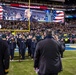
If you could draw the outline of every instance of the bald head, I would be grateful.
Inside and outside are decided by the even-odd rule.
[[[30,10],[31,9],[26,9],[24,13],[25,18],[30,18],[32,13]]]

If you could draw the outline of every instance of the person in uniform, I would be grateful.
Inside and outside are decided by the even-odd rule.
[[[10,38],[9,43],[10,55],[11,60],[13,60],[14,56],[14,51],[16,47],[16,43],[14,37],[11,37],[11,40]]]
[[[21,59],[25,59],[25,56],[26,44],[25,36],[21,35],[19,35],[19,37],[17,41],[17,42],[19,49],[19,53],[21,57]]]
[[[32,57],[31,56],[32,52],[31,51],[31,47],[32,37],[33,36],[29,35],[26,41],[26,45],[28,49],[28,56]]]
[[[17,43],[19,50],[19,54],[21,57],[21,51],[20,46],[22,35],[19,34],[17,38]]]
[[[34,37],[32,38],[31,47],[31,51],[32,55],[31,53],[33,59],[34,57],[34,55],[37,42],[36,37]]]
[[[10,61],[9,56],[9,49],[8,51],[9,47],[8,49],[8,44],[6,40],[6,35],[4,33],[2,36],[2,39],[0,39],[0,75],[7,75],[7,74],[9,71],[9,59]]]
[[[25,54],[26,50],[25,52],[26,48],[26,41],[25,36],[22,36],[21,43],[20,44],[21,54],[23,61],[25,58]]]

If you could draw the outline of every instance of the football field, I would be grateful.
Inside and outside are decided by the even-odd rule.
[[[11,61],[10,64],[9,74],[7,75],[37,75],[34,70],[33,65],[33,60],[29,58],[25,57],[27,58],[23,61],[18,62],[20,61]],[[71,51],[71,50],[68,51],[67,49],[64,53],[64,58],[62,58],[63,70],[63,71],[58,74],[60,75],[76,75],[76,51],[75,50]],[[16,52],[15,56],[17,56],[14,58],[18,58],[18,54]],[[50,68],[51,68],[51,67],[50,66]]]

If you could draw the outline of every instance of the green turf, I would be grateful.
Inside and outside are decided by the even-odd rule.
[[[34,70],[33,65],[33,60],[32,60],[29,58],[27,59],[26,60],[21,62],[17,61],[12,61],[10,64],[9,74],[7,75],[37,75]],[[64,54],[64,58],[62,60],[63,67],[63,71],[58,74],[61,75],[76,75],[76,51],[65,51]]]

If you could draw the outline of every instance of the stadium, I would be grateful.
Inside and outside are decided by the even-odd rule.
[[[75,0],[0,0],[0,38],[4,38],[5,37],[9,46],[10,62],[9,73],[6,75],[37,75],[37,74],[34,69],[34,54],[35,50],[32,50],[36,48],[37,43],[40,41],[45,39],[47,31],[50,30],[52,31],[52,35],[53,37],[57,36],[59,41],[61,41],[64,45],[65,43],[65,50],[64,50],[62,58],[61,57],[63,69],[58,75],[76,75],[76,4]],[[23,51],[21,52],[20,48],[22,49],[24,47]],[[21,44],[20,39],[22,39],[22,43]],[[35,48],[33,48],[34,46]]]

